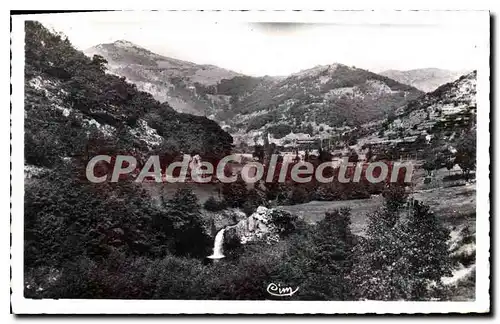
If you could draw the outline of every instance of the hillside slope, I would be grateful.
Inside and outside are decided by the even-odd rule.
[[[394,141],[400,141],[406,138],[426,138],[427,142],[431,141],[432,146],[441,145],[452,149],[462,138],[472,138],[476,130],[476,83],[477,73],[474,71],[461,77],[454,81],[441,86],[437,89],[416,100],[411,102],[403,108],[398,110],[395,114],[381,123],[376,130],[379,134],[373,134],[370,139],[364,139],[363,142],[383,141],[387,142]]]
[[[232,138],[214,122],[204,117],[188,115],[176,112],[166,103],[160,103],[148,93],[139,91],[134,84],[126,82],[125,78],[106,73],[105,65],[106,61],[101,57],[95,56],[91,59],[72,47],[69,41],[51,33],[38,22],[27,21],[26,25],[25,68],[25,140],[26,164],[50,168],[65,160],[79,158],[88,159],[91,155],[126,153],[144,156],[153,151],[176,154],[180,152],[206,155],[223,154],[231,148]]]
[[[211,103],[204,98],[200,98],[196,92],[196,85],[208,86],[217,84],[221,79],[228,79],[239,75],[238,73],[210,65],[200,65],[159,55],[125,40],[120,40],[113,43],[97,45],[86,50],[85,53],[90,56],[97,54],[103,56],[108,62],[107,67],[110,72],[120,76],[124,76],[130,81],[136,84],[139,90],[150,92],[159,102],[167,102],[177,111],[202,116],[211,114]]]

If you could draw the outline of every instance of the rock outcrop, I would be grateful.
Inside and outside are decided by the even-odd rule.
[[[255,212],[247,218],[240,221],[235,225],[227,227],[225,233],[225,242],[238,242],[241,244],[245,244],[249,242],[264,241],[270,244],[278,241],[281,235],[289,232],[295,228],[297,217],[287,212],[281,210],[271,209],[261,206],[259,206]]]
[[[203,210],[203,216],[206,221],[205,229],[207,234],[213,237],[222,229],[231,226],[238,224],[241,221],[246,219],[247,215],[239,209],[235,208],[231,208],[216,212]]]

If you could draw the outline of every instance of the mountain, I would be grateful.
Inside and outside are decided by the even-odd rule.
[[[152,94],[157,101],[169,103],[176,111],[202,116],[211,114],[211,103],[204,98],[199,98],[196,92],[196,85],[208,86],[217,84],[221,79],[229,79],[240,74],[211,65],[200,65],[189,62],[162,56],[125,40],[119,40],[113,43],[98,45],[83,51],[91,57],[96,54],[103,56],[108,62],[107,67],[110,73],[125,77],[130,81],[137,85],[138,89]]]
[[[388,77],[404,84],[410,85],[425,92],[433,91],[442,85],[455,80],[465,73],[458,71],[452,71],[434,68],[427,68],[423,69],[416,69],[404,71],[396,70],[389,70],[381,72],[380,74]]]
[[[235,137],[236,142],[243,142],[252,145],[255,138],[262,138],[266,132],[278,138],[296,134],[313,134],[332,132],[339,127],[354,126],[384,117],[424,93],[419,90],[386,77],[364,70],[337,64],[319,66],[284,77],[256,77],[241,75],[224,69],[177,60],[159,55],[126,41],[118,41],[111,44],[103,44],[92,47],[86,51],[87,56],[97,54],[103,56],[108,62],[107,66],[110,72],[125,77],[140,89],[150,92],[159,100],[168,102],[175,110],[200,115],[205,115],[218,122]]]
[[[93,155],[102,154],[133,154],[142,158],[157,150],[164,154],[184,152],[209,156],[226,154],[231,148],[232,138],[213,121],[201,116],[195,116],[177,112],[166,103],[161,103],[153,98],[151,94],[139,90],[135,84],[126,82],[124,78],[106,72],[105,61],[100,56],[89,57],[74,48],[69,41],[51,33],[38,22],[27,21],[25,31],[25,153],[26,164],[41,167],[51,168],[66,160],[84,160]]]
[[[232,134],[247,134],[256,135],[267,131],[277,139],[291,133],[302,133],[312,135],[334,133],[336,128],[348,126],[357,126],[383,117],[422,95],[421,91],[383,76],[364,70],[339,64],[331,64],[317,67],[299,72],[282,79],[262,78],[258,80],[254,78],[234,78],[230,80],[224,80],[218,85],[216,95],[227,96],[230,103],[216,118],[229,126]]]

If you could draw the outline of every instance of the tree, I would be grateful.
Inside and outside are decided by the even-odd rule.
[[[105,72],[106,68],[106,64],[108,63],[106,59],[100,55],[94,55],[92,58],[92,64],[96,65],[98,69],[102,71],[103,72]]]
[[[296,297],[305,300],[351,300],[353,288],[350,274],[353,265],[352,250],[354,243],[354,237],[350,230],[350,209],[342,209],[325,213],[325,218],[319,222],[314,228],[298,233],[291,238],[290,255],[289,259],[281,263],[279,278],[291,286],[300,286],[300,290]]]
[[[96,184],[86,183],[77,178],[71,179],[75,172],[74,168],[62,167],[55,172],[51,172],[37,182],[26,187],[25,208],[25,263],[30,266],[41,266],[58,267],[65,263],[85,255],[94,260],[100,261],[107,257],[112,250],[117,249],[126,254],[151,254],[164,255],[168,247],[162,242],[156,242],[154,232],[150,225],[159,212],[151,203],[148,195],[138,184],[125,182]]]
[[[407,221],[403,223],[401,227],[404,257],[408,266],[408,282],[407,299],[416,300],[423,300],[435,297],[444,297],[442,294],[441,277],[451,275],[451,262],[448,250],[447,241],[449,238],[449,230],[447,230],[430,210],[428,206],[418,201],[414,201],[410,214]],[[433,290],[428,289],[433,285],[435,285]]]
[[[387,212],[383,214],[384,218],[384,223],[390,228],[395,227],[397,220],[397,213],[406,206],[408,195],[405,190],[403,186],[397,184],[393,184],[384,189],[382,193],[385,200],[384,207]]]
[[[289,194],[289,198],[288,199],[290,204],[300,204],[308,202],[310,199],[310,193],[306,190],[305,186],[297,184],[293,186],[293,188]]]
[[[423,164],[422,166],[425,171],[426,171],[428,175],[432,173],[431,172],[437,169],[436,159],[426,159]]]
[[[214,212],[220,211],[226,208],[227,207],[227,203],[223,200],[219,201],[212,196],[211,196],[205,201],[204,205],[203,205],[206,210]]]
[[[307,126],[303,127],[303,132],[310,135],[311,137],[314,133],[314,129],[312,125],[313,124],[308,124]]]
[[[248,193],[247,184],[239,173],[235,182],[223,183],[221,192],[224,198],[228,205],[235,208],[242,207],[245,202],[247,198]]]
[[[332,155],[329,151],[322,148],[319,149],[319,154],[318,159],[320,163],[327,162],[331,161],[332,159]]]
[[[166,211],[164,216],[171,225],[172,233],[164,233],[169,236],[173,234],[175,247],[175,253],[179,255],[205,256],[209,245],[210,239],[204,230],[202,217],[200,211],[200,207],[196,195],[188,188],[180,188],[175,193],[173,198],[166,203]]]
[[[453,168],[455,164],[455,162],[453,160],[449,159],[446,162],[446,166],[447,170],[449,170],[453,169]]]
[[[384,207],[368,215],[368,226],[365,239],[355,247],[355,264],[352,275],[355,285],[355,297],[361,299],[388,300],[428,300],[432,298],[443,298],[440,281],[441,277],[450,274],[450,261],[447,248],[448,232],[426,205],[416,201],[409,201],[403,197],[402,191],[394,190],[387,195]]]
[[[368,150],[365,156],[366,161],[371,161],[371,160],[373,157],[374,156],[373,151],[371,145],[370,147],[369,145]]]
[[[258,161],[262,161],[264,160],[265,152],[264,147],[261,145],[255,145],[254,148],[253,157],[258,159]]]
[[[287,212],[283,210],[275,209],[271,209],[269,215],[270,221],[276,228],[276,232],[281,236],[286,236],[292,234],[297,228],[299,223],[299,219],[297,215]]]
[[[259,206],[266,206],[267,204],[265,197],[265,193],[261,191],[254,188],[253,188],[249,190],[248,189],[245,199],[245,201],[242,206],[244,211],[247,215],[251,215]]]
[[[468,180],[470,176],[470,171],[475,170],[476,164],[476,131],[471,131],[466,133],[460,141],[457,146],[457,151],[455,157],[455,163],[459,165],[467,180]]]

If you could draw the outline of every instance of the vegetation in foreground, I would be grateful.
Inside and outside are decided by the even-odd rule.
[[[440,278],[451,274],[452,260],[449,256],[447,242],[449,233],[426,206],[417,201],[409,201],[400,189],[386,192],[386,202],[382,208],[367,215],[369,222],[369,235],[365,237],[352,235],[350,228],[350,211],[345,209],[328,212],[323,220],[313,226],[293,219],[280,218],[280,226],[288,226],[282,222],[293,222],[294,231],[285,232],[277,243],[270,244],[264,240],[244,245],[226,246],[228,258],[209,264],[205,258],[210,252],[213,243],[204,232],[197,199],[187,190],[179,190],[173,199],[167,201],[161,210],[151,207],[148,199],[131,199],[132,188],[116,188],[113,194],[121,192],[123,196],[107,197],[95,195],[92,187],[51,186],[51,196],[30,189],[26,201],[26,297],[37,298],[244,299],[270,299],[265,289],[271,282],[300,288],[299,292],[289,298],[296,300],[352,300],[364,299],[387,300],[423,300],[449,298]]]

